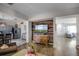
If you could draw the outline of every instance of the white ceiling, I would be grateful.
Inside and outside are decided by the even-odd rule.
[[[14,3],[13,5],[9,6],[6,4],[4,4],[4,5],[9,7],[23,14],[27,17],[32,17],[37,15],[46,14],[51,15],[51,17],[55,17],[69,15],[78,14],[79,12],[79,4],[77,3]]]

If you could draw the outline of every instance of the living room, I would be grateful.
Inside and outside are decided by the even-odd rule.
[[[54,32],[57,30],[60,30],[56,28],[56,24],[57,26],[55,19],[56,21],[56,17],[60,17],[61,15],[63,19],[64,16],[65,18],[67,20],[63,21],[60,21],[60,19],[57,20],[59,21],[57,22],[64,23],[69,20],[74,18],[72,18],[73,17],[74,17],[77,19],[75,20],[77,23],[78,19],[78,14],[75,14],[79,11],[73,10],[78,7],[79,6],[75,6],[76,4],[51,4],[53,3],[49,4],[41,4],[43,3],[38,4],[18,3],[20,4],[16,3],[3,3],[1,4],[0,5],[0,23],[1,27],[0,27],[2,38],[1,37],[2,41],[0,42],[2,42],[0,47],[1,49],[1,54],[4,54],[6,56],[25,56],[29,55],[32,56],[30,55],[37,56],[62,56],[67,55],[65,56],[69,55],[76,55],[77,53],[76,54],[74,53],[72,54],[72,52],[68,54],[63,53],[71,50],[66,50],[67,48],[69,45],[70,46],[69,48],[71,47],[69,44],[66,46],[67,44],[65,40],[65,42],[61,39],[54,35],[58,32]],[[77,39],[76,38],[77,42],[77,45],[75,46],[74,46],[76,50],[76,46],[77,46],[78,49],[79,45],[78,42],[79,40]],[[5,40],[7,35],[6,34],[10,35],[7,37],[11,39],[9,39]],[[66,48],[64,51],[63,48],[64,47],[60,48],[59,47],[61,46],[63,46]],[[65,32],[63,30],[59,31],[61,33]],[[66,8],[62,8],[62,5],[65,7],[68,7]],[[66,11],[68,10],[72,10],[71,12]],[[60,50],[59,52],[56,48],[60,49]],[[68,20],[66,18],[69,18],[70,16],[71,18],[69,19]],[[75,5],[72,7],[70,6]],[[65,11],[62,10],[65,9]],[[78,26],[78,24],[75,25]],[[60,24],[59,27],[61,27]],[[55,39],[56,37],[57,39],[57,40]],[[74,11],[74,15],[73,13]],[[28,8],[25,8],[26,7]],[[58,8],[59,7],[61,8]],[[7,32],[9,33],[6,33]],[[73,52],[73,49],[72,50]]]

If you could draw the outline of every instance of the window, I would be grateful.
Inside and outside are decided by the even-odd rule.
[[[35,30],[47,30],[48,28],[48,26],[46,25],[36,25],[35,28]]]
[[[76,33],[76,25],[72,25],[68,26],[67,30],[68,28],[68,33]]]

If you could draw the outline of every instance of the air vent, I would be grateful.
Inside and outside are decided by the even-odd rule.
[[[8,3],[8,5],[13,5],[15,3]]]

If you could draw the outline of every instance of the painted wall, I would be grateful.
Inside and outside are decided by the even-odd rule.
[[[26,34],[26,25],[28,25],[24,23],[27,21],[19,21],[15,24],[18,24],[18,28],[20,28],[21,32],[21,39],[27,39],[25,38]]]
[[[30,17],[29,18],[30,21],[41,21],[44,20],[42,21],[47,20],[51,20],[49,19],[53,18],[51,14],[47,13],[43,14],[40,14],[34,15]]]
[[[76,44],[79,45],[79,15],[76,16],[77,26],[77,37]]]
[[[27,24],[26,27],[26,41],[27,43],[31,41],[32,37],[32,26],[30,21],[27,21],[26,24]]]

